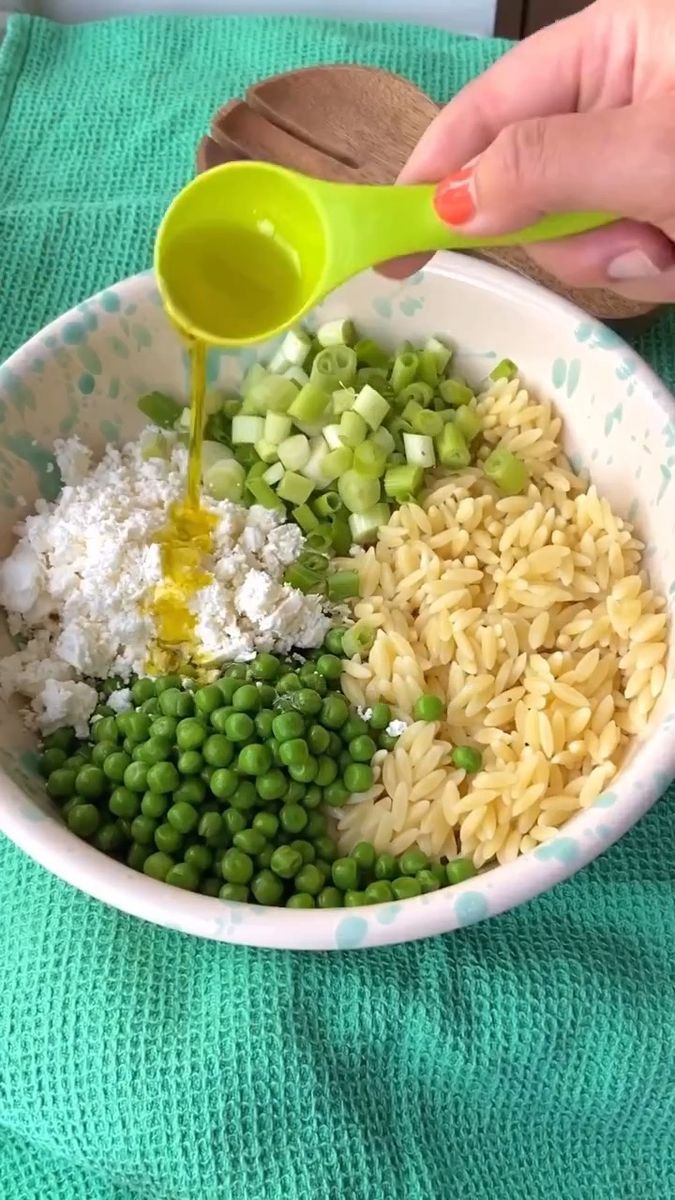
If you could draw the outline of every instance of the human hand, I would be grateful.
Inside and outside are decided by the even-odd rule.
[[[546,213],[579,210],[607,210],[624,218],[609,226],[588,234],[526,247],[534,261],[572,287],[609,287],[631,299],[650,302],[675,301],[675,3],[671,0],[599,0],[588,9],[525,40],[459,93],[430,125],[400,175],[400,183],[441,181],[435,198],[438,215],[463,233],[486,235],[508,232],[531,223]],[[426,261],[416,257],[385,265],[386,274],[401,278]]]

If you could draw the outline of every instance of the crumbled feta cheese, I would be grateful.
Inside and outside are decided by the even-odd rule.
[[[358,714],[362,719],[366,721],[370,721],[372,714],[372,708],[360,707],[360,705],[357,709]]]
[[[91,451],[76,438],[56,443],[55,454],[65,485],[56,503],[36,502],[35,511],[17,526],[18,545],[0,567],[0,602],[7,611],[10,631],[27,639],[25,647],[0,663],[0,695],[21,694],[32,702],[32,720],[45,730],[58,706],[84,709],[84,692],[72,690],[82,675],[92,679],[143,673],[156,631],[152,613],[153,590],[163,577],[160,545],[153,539],[166,525],[169,506],[184,495],[187,451],[167,433],[167,458],[144,459],[140,443],[132,443],[120,450],[110,445],[100,463],[91,468]],[[331,622],[320,596],[304,594],[283,583],[284,568],[300,554],[304,539],[297,525],[285,523],[277,512],[256,505],[249,509],[204,497],[203,506],[216,517],[211,551],[202,564],[211,581],[188,599],[195,621],[194,661],[204,665],[252,658],[260,649],[288,653],[293,647],[308,648],[320,645]],[[47,690],[56,683],[70,686],[64,691]]]
[[[409,724],[405,720],[393,719],[388,725],[386,729],[387,734],[392,737],[397,737],[404,733]]]
[[[98,701],[97,693],[94,688],[83,682],[66,681],[62,682],[55,679],[48,679],[39,697],[39,706],[36,711],[38,724],[43,733],[47,734],[62,726],[72,726],[77,736],[85,739],[88,734],[88,721]]]
[[[133,708],[133,702],[130,688],[123,688],[111,693],[107,700],[107,704],[114,712],[118,713],[129,710]]]

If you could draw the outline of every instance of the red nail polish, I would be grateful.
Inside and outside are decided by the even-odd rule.
[[[434,198],[434,204],[437,214],[444,222],[453,226],[460,226],[468,222],[475,216],[476,207],[472,192],[471,183],[473,175],[473,168],[464,168],[447,177],[438,184]]]

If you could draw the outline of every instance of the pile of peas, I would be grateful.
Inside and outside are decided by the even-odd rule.
[[[102,702],[91,721],[89,741],[77,741],[71,728],[60,729],[44,740],[40,764],[49,795],[60,805],[69,829],[107,854],[160,881],[222,899],[301,908],[348,906],[405,898],[460,881],[474,872],[470,863],[460,859],[448,864],[431,864],[419,850],[409,850],[398,859],[361,842],[348,857],[340,858],[322,807],[341,807],[351,794],[365,791],[373,784],[372,758],[378,748],[391,749],[396,739],[385,733],[392,716],[387,704],[375,704],[367,722],[348,704],[340,689],[342,630],[330,630],[323,648],[298,665],[263,652],[248,664],[233,663],[216,682],[198,688],[176,676],[135,679],[131,688],[134,708],[118,713]],[[109,680],[103,690],[105,699],[121,684]]]

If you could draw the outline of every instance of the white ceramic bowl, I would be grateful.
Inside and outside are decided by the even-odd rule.
[[[566,446],[576,465],[584,465],[618,512],[635,521],[647,544],[647,561],[657,587],[668,596],[671,619],[668,682],[646,735],[636,742],[624,770],[592,807],[570,820],[551,841],[509,865],[496,868],[461,885],[412,900],[354,910],[303,911],[240,905],[187,893],[149,879],[109,859],[69,833],[54,811],[34,770],[35,748],[14,706],[0,713],[0,830],[43,866],[88,894],[135,916],[197,936],[267,947],[299,949],[342,949],[389,944],[454,930],[506,910],[552,887],[610,846],[656,801],[675,773],[675,620],[675,488],[670,479],[675,463],[675,403],[657,377],[617,336],[556,296],[527,281],[478,260],[445,254],[419,275],[401,285],[369,273],[351,282],[323,304],[320,317],[350,315],[364,332],[392,345],[406,337],[417,342],[432,334],[446,335],[459,349],[459,368],[478,380],[504,355],[516,359],[528,383],[554,399],[564,418]],[[41,494],[52,499],[59,481],[50,454],[55,439],[74,430],[99,453],[107,441],[133,438],[143,425],[134,401],[151,388],[186,394],[186,363],[179,344],[165,320],[151,275],[141,275],[123,282],[64,315],[18,350],[0,371],[0,555],[12,549],[14,524]],[[211,382],[236,384],[250,363],[269,354],[268,346],[241,353],[213,353],[210,365]],[[10,653],[12,643],[3,631],[0,653]]]

